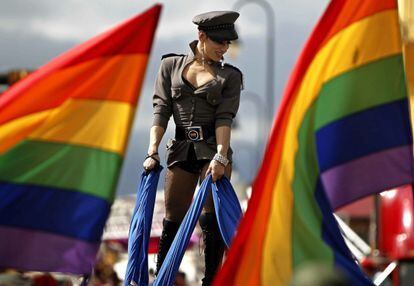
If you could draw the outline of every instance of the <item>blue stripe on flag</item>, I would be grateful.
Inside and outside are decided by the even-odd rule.
[[[332,123],[319,130],[316,134],[316,140],[319,165],[321,173],[330,168],[363,156],[399,146],[407,145],[412,143],[409,110],[407,98],[363,111],[346,117]]]
[[[35,186],[0,183],[0,225],[39,230],[52,233],[85,240],[91,242],[98,242],[100,240],[105,223],[110,210],[110,206],[105,200],[92,196],[74,191]]]

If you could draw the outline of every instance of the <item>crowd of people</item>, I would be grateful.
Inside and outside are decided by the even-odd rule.
[[[27,273],[13,269],[7,268],[0,270],[0,286],[70,286],[74,285],[73,280],[67,277],[59,277],[61,278],[56,277],[51,274],[47,273]]]
[[[10,268],[0,268],[0,286],[81,286],[119,286],[123,285],[123,277],[115,271],[115,265],[122,260],[122,254],[126,251],[119,243],[107,243],[103,242],[97,256],[97,260],[94,268],[90,276],[69,275],[58,273],[26,272]],[[174,286],[189,286],[188,280],[185,272],[179,271],[176,276]],[[155,278],[154,269],[150,269],[149,274],[150,281],[149,286],[151,286]]]

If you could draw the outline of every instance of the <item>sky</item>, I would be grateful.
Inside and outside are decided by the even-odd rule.
[[[241,103],[235,127],[232,133],[232,146],[235,152],[233,182],[242,185],[249,185],[256,175],[271,124],[266,118],[273,118],[282,97],[283,91],[292,68],[307,38],[329,2],[328,0],[278,0],[266,1],[271,7],[275,16],[275,32],[273,36],[275,40],[275,63],[267,61],[266,53],[267,31],[267,17],[262,7],[250,1],[216,0],[202,1],[180,0],[157,2],[146,0],[11,0],[2,0],[0,8],[0,72],[5,72],[11,69],[20,68],[36,69],[58,55],[134,15],[141,13],[156,3],[164,4],[139,102],[138,109],[128,147],[118,187],[118,195],[134,193],[142,167],[142,162],[146,154],[152,117],[151,110],[152,91],[161,56],[167,53],[188,53],[188,43],[197,37],[197,28],[191,21],[192,17],[198,14],[215,10],[232,10],[236,3],[244,3],[239,11],[240,16],[235,25],[240,39],[237,50],[230,55],[225,55],[226,61],[240,68],[244,73],[245,87],[242,93]],[[265,95],[266,78],[265,73],[267,64],[274,64],[275,74],[273,75],[274,95]],[[160,154],[164,163],[164,148],[166,140],[173,135],[171,121],[160,147]],[[273,114],[266,114],[265,106],[270,96],[274,96]]]

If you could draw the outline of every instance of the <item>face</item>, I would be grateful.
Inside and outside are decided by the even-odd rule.
[[[206,57],[211,60],[216,61],[216,62],[221,60],[223,56],[227,51],[231,43],[230,41],[218,42],[215,41],[210,38],[204,33],[201,34],[199,39],[204,47],[204,52]]]

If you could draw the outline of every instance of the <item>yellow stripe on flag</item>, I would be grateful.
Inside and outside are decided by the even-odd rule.
[[[83,145],[88,147],[100,149],[117,153],[122,155],[124,152],[126,138],[133,112],[133,108],[130,104],[121,102],[113,101],[90,100],[82,99],[71,99],[58,108],[51,111],[46,121],[33,133],[28,138],[38,140],[53,141],[63,143]]]
[[[21,141],[29,134],[40,125],[41,125],[50,113],[50,109],[46,111],[44,111],[28,115],[28,116],[18,118],[4,125],[0,126],[0,155],[5,152],[11,147]]]

